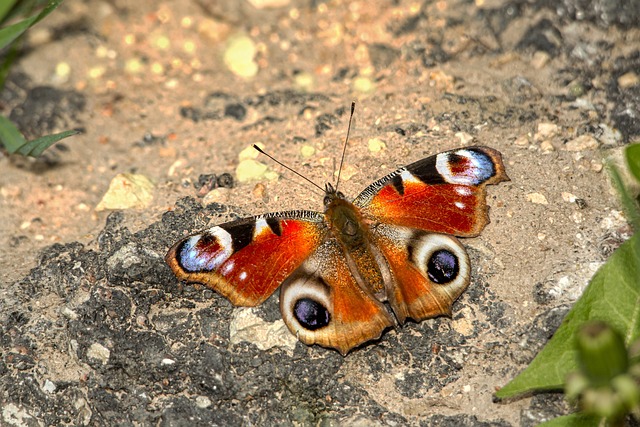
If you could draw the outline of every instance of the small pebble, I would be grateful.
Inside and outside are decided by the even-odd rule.
[[[86,353],[86,355],[88,358],[100,361],[103,365],[107,363],[109,359],[110,355],[110,350],[104,346],[99,343],[93,343],[89,348]]]
[[[521,147],[527,147],[529,144],[529,139],[527,135],[522,135],[518,137],[517,137],[514,142],[514,145]]]
[[[252,159],[257,159],[260,155],[261,157],[261,153],[252,146],[254,145],[249,145],[251,146],[248,146],[244,149],[238,154],[238,160],[240,161]],[[255,145],[264,150],[265,148],[264,144],[260,142],[259,142],[255,144]]]
[[[530,202],[535,204],[539,204],[548,205],[548,202],[545,196],[539,193],[531,193],[526,195],[526,199]]]
[[[212,401],[206,396],[198,396],[195,398],[195,402],[198,407],[204,409],[209,407],[212,405]]]
[[[269,171],[268,166],[256,160],[252,159],[247,159],[239,162],[239,163],[236,169],[236,175],[238,182],[245,182],[253,180],[257,180],[262,178],[266,178]]]
[[[607,145],[615,146],[619,144],[622,139],[622,135],[619,130],[611,127],[604,123],[600,123],[598,126],[602,132],[598,139],[602,144]]]
[[[596,138],[591,135],[587,134],[583,134],[572,140],[566,143],[563,148],[565,151],[569,151],[574,152],[586,150],[592,150],[598,148],[599,144]]]
[[[462,145],[467,145],[473,141],[474,137],[471,135],[465,132],[456,132],[454,137],[457,137]]]
[[[341,174],[341,179],[345,181],[348,181],[354,176],[358,173],[359,169],[357,168],[353,165],[350,164],[348,165],[343,166]],[[337,172],[335,174],[337,177]]]
[[[304,91],[309,92],[313,90],[316,84],[314,76],[312,74],[305,72],[297,73],[294,78],[294,82],[295,86]]]
[[[603,165],[601,161],[596,160],[592,160],[590,166],[593,171],[598,173],[602,171],[604,166]]]
[[[204,18],[198,25],[197,31],[201,38],[205,39],[205,42],[215,44],[227,38],[229,34],[231,28],[228,24],[217,21],[212,19]]]
[[[561,194],[562,200],[569,203],[573,203],[575,202],[577,198],[574,194],[567,192],[562,192]]]
[[[22,190],[19,186],[15,185],[8,185],[0,187],[0,195],[4,198],[15,198],[20,196],[22,192]]]
[[[264,9],[268,9],[279,8],[287,6],[290,4],[290,0],[248,0],[249,3],[254,7],[259,10]]]
[[[65,306],[61,311],[61,314],[68,319],[73,320],[77,320],[79,316],[77,312],[76,312],[70,308]]]
[[[224,188],[217,188],[207,192],[202,199],[202,204],[206,206],[212,203],[220,203],[226,201],[228,193],[228,189]]]
[[[166,50],[170,48],[171,46],[171,42],[169,38],[165,35],[157,35],[157,36],[151,38],[151,44],[155,47],[161,50]]]
[[[531,65],[534,69],[539,70],[543,68],[547,65],[550,60],[550,55],[547,53],[543,51],[536,51],[533,56],[530,62]]]
[[[550,152],[555,151],[555,147],[554,146],[549,140],[545,140],[540,143],[540,149],[544,152]]]
[[[96,66],[91,68],[90,68],[88,72],[88,75],[90,79],[97,79],[101,77],[105,74],[106,70],[106,67],[102,66]]]
[[[374,153],[378,153],[385,149],[387,147],[386,146],[385,142],[378,138],[373,138],[368,140],[368,148],[370,152]]]
[[[71,66],[66,62],[63,61],[56,64],[55,73],[53,79],[54,83],[61,84],[68,82],[71,72]]]
[[[306,158],[312,157],[315,153],[316,151],[314,147],[310,145],[305,145],[301,147],[300,151],[302,156]]]
[[[618,78],[618,84],[620,88],[625,89],[638,85],[640,82],[640,77],[633,71],[629,71]]]
[[[537,130],[534,136],[534,141],[543,141],[555,137],[559,132],[559,128],[557,124],[544,122],[538,124]]]
[[[54,383],[48,379],[46,379],[44,384],[42,388],[43,391],[50,394],[54,392],[55,392],[56,388],[57,388],[55,384],[56,383]]]
[[[254,187],[252,191],[252,195],[256,198],[258,199],[262,199],[265,197],[266,193],[266,187],[265,185],[261,183],[257,183]]]
[[[248,78],[254,77],[258,71],[258,65],[254,59],[257,52],[257,47],[253,40],[249,37],[245,35],[236,35],[229,39],[224,55],[224,62],[230,71],[239,77]]]
[[[142,73],[145,71],[145,67],[141,60],[138,58],[132,58],[128,60],[127,60],[125,64],[124,70],[126,74],[134,75]]]
[[[356,77],[353,82],[353,90],[361,93],[368,94],[374,92],[376,87],[374,82],[370,78],[366,77]]]
[[[153,199],[153,193],[154,185],[149,178],[140,174],[118,174],[112,180],[107,191],[100,202],[96,207],[96,211],[101,211],[111,209],[124,209],[137,208],[141,209],[147,207]]]

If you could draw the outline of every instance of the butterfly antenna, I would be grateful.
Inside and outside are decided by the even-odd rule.
[[[355,101],[352,101],[350,114],[347,133],[344,144],[340,164],[338,171],[338,175],[335,187],[336,191],[338,189],[340,181],[341,173],[343,166],[346,150],[350,132],[353,117],[355,109]]]
[[[253,144],[253,148],[273,161],[302,178],[314,186],[320,189],[325,194],[325,190],[320,186],[292,168],[281,162],[269,154],[264,151],[258,146],[255,144]]]

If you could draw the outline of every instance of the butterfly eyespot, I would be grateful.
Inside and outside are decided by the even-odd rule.
[[[214,227],[201,234],[192,236],[182,242],[178,245],[176,250],[177,260],[182,269],[187,272],[193,272],[212,271],[219,267],[232,255],[233,251],[232,237],[228,232],[220,227]]]
[[[328,325],[331,317],[329,312],[321,303],[309,298],[301,298],[295,302],[293,311],[296,319],[304,328],[312,331],[319,329]]]
[[[446,286],[450,295],[459,294],[468,285],[470,278],[470,269],[469,258],[464,248],[455,237],[443,234],[418,232],[414,234],[408,247],[410,262],[419,269],[426,279],[435,284]]]
[[[460,150],[442,153],[438,154],[436,158],[436,168],[438,172],[447,183],[461,185],[466,185],[470,186],[479,185],[488,180],[496,174],[496,167],[491,157],[481,150],[473,149],[460,149]]]
[[[441,249],[434,252],[430,257],[427,263],[426,270],[429,277],[434,283],[441,284],[445,284],[455,280],[459,273],[460,269],[458,259],[454,253],[444,249]]]
[[[283,319],[291,331],[299,336],[307,337],[305,342],[313,342],[311,338],[316,331],[321,332],[320,330],[331,323],[333,316],[329,288],[321,278],[311,277],[309,273],[305,272],[282,285],[280,299],[280,305]]]

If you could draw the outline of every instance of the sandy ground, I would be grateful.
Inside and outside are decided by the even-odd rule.
[[[183,425],[284,423],[299,424],[532,425],[565,409],[559,399],[534,398],[493,404],[492,393],[525,366],[550,335],[597,268],[629,232],[602,164],[637,133],[639,32],[621,20],[572,13],[521,2],[329,2],[270,1],[215,3],[192,1],[105,1],[68,2],[29,33],[25,50],[2,94],[2,113],[11,116],[29,137],[79,127],[83,133],[54,147],[38,160],[0,156],[0,317],[2,321],[0,402],[5,425],[108,425],[115,419],[123,425]],[[277,173],[246,181],[238,170],[242,151],[256,143],[319,184],[330,181],[342,148],[351,100],[358,102],[344,169],[343,192],[354,197],[371,182],[402,165],[447,149],[473,144],[488,145],[502,152],[511,181],[489,188],[491,223],[478,238],[464,240],[473,262],[473,283],[454,308],[454,317],[412,323],[386,333],[380,341],[342,357],[334,351],[297,344],[294,352],[278,346],[261,351],[254,342],[231,343],[228,326],[236,314],[224,299],[195,287],[179,288],[160,258],[177,237],[229,218],[290,209],[321,209],[322,200],[311,187],[265,158],[258,158]],[[140,173],[153,182],[152,199],[146,206],[117,213],[95,210],[116,174]],[[195,185],[202,174],[228,174],[234,178],[233,188],[219,188],[200,199]],[[269,324],[278,320],[277,295],[254,313]],[[249,59],[224,60],[231,44],[234,52],[249,52]],[[137,270],[146,255],[150,265]]]

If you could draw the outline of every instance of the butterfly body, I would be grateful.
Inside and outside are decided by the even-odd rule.
[[[222,224],[181,240],[169,250],[165,259],[179,279],[208,285],[239,307],[259,305],[281,285],[280,306],[284,322],[303,343],[335,348],[343,354],[362,343],[379,338],[384,330],[394,324],[394,316],[401,325],[408,317],[417,321],[431,317],[450,314],[452,302],[468,287],[470,279],[469,257],[455,236],[467,237],[476,236],[488,222],[485,186],[508,179],[498,151],[484,147],[471,147],[437,154],[397,170],[370,185],[352,202],[330,184],[325,187],[324,213],[302,210],[267,214]],[[394,315],[387,309],[385,302],[389,304]]]
[[[331,202],[326,205],[325,218],[332,235],[339,243],[350,270],[361,286],[365,287],[374,294],[379,295],[384,289],[384,281],[379,263],[374,255],[375,247],[371,245],[372,239],[369,227],[356,206],[345,199],[340,192],[336,197],[330,197]]]

